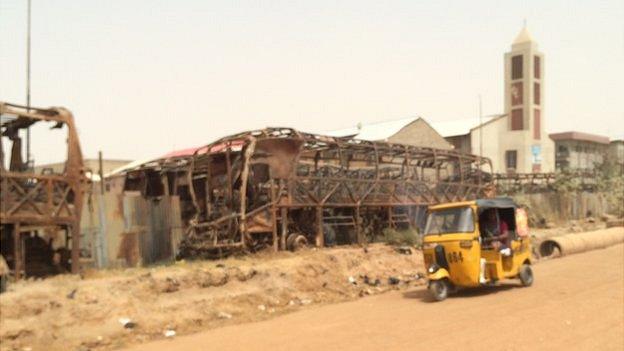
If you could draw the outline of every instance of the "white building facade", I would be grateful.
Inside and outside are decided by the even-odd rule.
[[[505,77],[505,87],[504,85],[506,127],[499,127],[499,151],[497,155],[490,155],[492,160],[496,159],[498,167],[494,167],[496,172],[516,172],[520,173],[543,172],[554,172],[554,144],[545,131],[544,94],[545,67],[543,54],[538,51],[537,43],[532,39],[526,27],[524,27],[513,42],[510,52],[506,53],[504,57]]]

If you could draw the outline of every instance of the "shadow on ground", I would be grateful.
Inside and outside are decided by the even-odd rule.
[[[484,286],[472,288],[463,288],[453,293],[449,294],[448,299],[456,298],[472,298],[494,294],[516,288],[521,288],[522,284],[511,282],[506,282],[498,285],[490,286]],[[415,299],[419,299],[425,302],[438,302],[432,298],[426,287],[422,288],[408,291],[403,293],[403,298]]]

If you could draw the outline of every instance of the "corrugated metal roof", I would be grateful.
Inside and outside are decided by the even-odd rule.
[[[348,128],[336,130],[318,132],[321,134],[336,137],[344,137],[351,136],[359,139],[375,141],[380,141],[385,140],[397,133],[403,128],[413,122],[419,119],[421,117],[410,117],[401,119],[365,124],[360,124],[356,126]]]
[[[117,168],[106,174],[103,176],[106,178],[113,176],[122,174],[127,171],[158,159],[158,157],[150,157],[152,158],[139,159]]]
[[[401,119],[387,121],[367,124],[361,124],[358,126],[336,130],[320,132],[320,134],[337,137],[344,137],[348,136],[366,140],[385,140],[397,133],[403,128],[421,118],[422,117],[410,117]],[[432,122],[427,120],[425,121],[442,136],[448,137],[468,134],[473,129],[480,125],[480,120],[478,117],[453,120]],[[484,124],[504,115],[493,115],[485,116],[481,119]]]
[[[200,149],[205,146],[200,146],[202,147],[195,147],[177,150],[175,150],[164,155],[162,158],[174,158],[179,157],[192,156],[196,151]]]
[[[582,132],[574,131],[568,131],[570,132],[553,133],[549,135],[551,139],[556,141],[563,140],[572,140],[585,141],[604,144],[609,144],[609,138],[605,136],[586,133]]]
[[[429,123],[439,134],[446,138],[447,137],[469,134],[472,128],[473,129],[480,125],[480,117],[475,117],[473,118],[467,118],[454,120],[433,122]],[[487,123],[498,117],[502,115],[491,115],[489,116],[484,116],[482,119],[483,124]]]

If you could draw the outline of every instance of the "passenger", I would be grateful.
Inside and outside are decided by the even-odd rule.
[[[507,223],[499,218],[498,213],[495,209],[490,209],[485,213],[486,217],[481,231],[482,233],[484,243],[490,244],[492,248],[499,251],[505,255],[509,255],[511,252],[508,244],[509,236],[509,232]]]

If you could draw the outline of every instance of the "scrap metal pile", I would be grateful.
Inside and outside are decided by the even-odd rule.
[[[64,108],[41,109],[0,102],[1,134],[3,143],[0,143],[0,232],[1,252],[17,278],[24,275],[44,275],[55,269],[67,269],[71,266],[72,272],[77,272],[79,265],[79,257],[80,219],[82,206],[83,184],[86,180],[84,172],[83,160],[77,133],[72,114]],[[68,153],[64,171],[60,175],[49,171],[36,175],[22,159],[23,149],[20,133],[35,124],[52,123],[52,129],[60,129],[66,126]],[[11,147],[8,170],[5,165],[4,142]]]
[[[126,190],[141,190],[148,196],[168,194],[179,195],[184,209],[184,199],[188,199],[187,232],[180,246],[179,257],[212,257],[236,250],[252,251],[269,246],[275,250],[292,249],[309,244],[323,246],[371,241],[387,227],[415,226],[416,214],[429,204],[470,199],[485,196],[491,189],[491,164],[489,159],[452,151],[310,134],[287,128],[269,128],[226,137],[199,149],[191,156],[144,167],[138,172],[129,172],[126,182]]]

